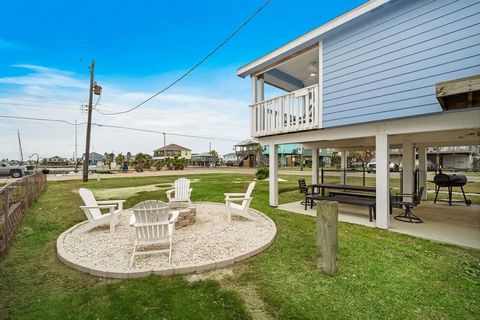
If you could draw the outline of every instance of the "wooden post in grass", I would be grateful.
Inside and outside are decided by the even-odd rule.
[[[318,255],[317,265],[320,270],[327,275],[334,276],[338,269],[338,264],[337,260],[338,256],[338,202],[332,201],[319,201],[317,208],[316,233],[317,235],[317,257]]]

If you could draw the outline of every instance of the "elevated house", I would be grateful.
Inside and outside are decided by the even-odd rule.
[[[222,160],[224,163],[231,162],[234,164],[238,161],[238,158],[235,152],[231,152],[233,153],[228,153],[223,155]]]
[[[159,148],[153,151],[153,160],[161,160],[169,158],[183,158],[189,160],[192,158],[191,150],[189,149],[176,144],[169,144],[169,145]]]
[[[389,228],[391,222],[389,212],[390,191],[389,166],[389,148],[402,148],[403,168],[402,182],[404,193],[413,192],[415,157],[417,152],[420,170],[419,185],[426,186],[427,147],[480,145],[480,26],[479,21],[480,3],[473,0],[452,1],[448,0],[372,0],[301,36],[238,69],[238,76],[251,79],[252,97],[250,108],[251,136],[263,145],[268,145],[270,150],[269,165],[270,169],[269,198],[271,206],[278,206],[278,146],[284,144],[301,144],[312,152],[312,181],[318,182],[319,148],[334,148],[341,153],[343,167],[346,162],[346,152],[350,150],[375,150],[376,164],[376,227]],[[284,91],[283,95],[265,100],[264,89],[268,84]]]
[[[192,166],[200,166],[207,167],[214,166],[217,159],[214,159],[212,155],[208,152],[205,152],[201,153],[195,153],[191,155],[190,164]]]
[[[263,153],[263,148],[257,139],[247,139],[237,143],[234,147],[235,153],[237,157],[237,161],[235,164],[236,166],[253,168],[258,166],[259,167],[268,166],[268,159]]]
[[[60,166],[67,165],[69,164],[69,160],[66,158],[65,158],[58,156],[54,156],[46,159],[46,165],[53,166]]]

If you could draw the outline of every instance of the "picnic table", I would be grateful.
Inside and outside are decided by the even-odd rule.
[[[321,189],[321,195],[325,197],[325,189],[347,190],[350,191],[371,192],[376,192],[376,187],[374,186],[366,186],[352,185],[338,184],[322,183],[320,184],[314,184],[310,185],[312,191],[312,195],[316,194],[315,193],[315,190]]]

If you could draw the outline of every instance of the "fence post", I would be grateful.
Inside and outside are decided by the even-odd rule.
[[[362,183],[363,181],[363,186],[366,186],[366,169],[364,165],[363,167],[363,179]]]
[[[317,209],[316,229],[317,243],[317,266],[325,275],[333,276],[338,270],[338,227],[337,229],[338,221],[338,202],[332,201],[319,201]]]

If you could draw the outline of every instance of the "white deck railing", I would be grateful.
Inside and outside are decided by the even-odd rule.
[[[291,92],[285,95],[256,103],[251,106],[251,136],[256,137],[279,134],[289,132],[293,132],[320,128],[321,122],[320,117],[321,113],[320,106],[318,99],[319,95],[319,89],[318,84],[295,91]]]

